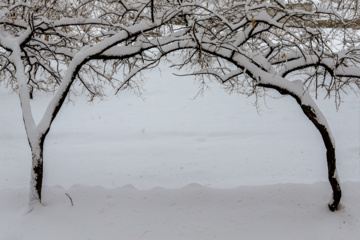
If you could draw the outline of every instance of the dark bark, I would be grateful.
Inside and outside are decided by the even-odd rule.
[[[327,152],[328,178],[333,191],[333,202],[328,204],[330,211],[337,211],[341,198],[342,194],[339,182],[338,183],[336,168],[336,160],[335,147],[331,139],[330,134],[326,127],[318,122],[314,113],[308,106],[301,105],[302,110],[309,119],[315,126],[319,131],[323,139]]]
[[[40,158],[33,156],[32,172],[33,176],[35,191],[34,195],[36,199],[38,199],[41,204],[42,189],[43,175],[43,161],[42,157]]]
[[[41,203],[42,195],[43,172],[43,139],[40,143],[34,146],[30,145],[32,153],[32,165],[31,172],[30,191],[30,195],[29,200],[30,204],[36,202],[37,202]]]
[[[154,24],[154,0],[151,0],[151,19]]]
[[[327,128],[317,120],[317,116],[315,111],[309,106],[302,104],[301,99],[295,94],[291,92],[286,89],[274,85],[268,84],[258,84],[258,86],[275,89],[282,95],[289,95],[293,97],[297,102],[300,106],[304,113],[313,124],[317,128],[321,135],[325,146],[327,151],[326,158],[327,158],[328,174],[328,179],[332,188],[333,192],[333,201],[327,205],[331,211],[335,211],[338,209],[342,194],[340,184],[337,178],[335,146],[331,138],[331,134]]]

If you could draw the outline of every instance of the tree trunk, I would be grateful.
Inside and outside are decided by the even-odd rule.
[[[328,179],[330,183],[331,187],[333,191],[333,197],[332,202],[327,205],[331,211],[336,211],[338,208],[342,194],[341,189],[338,178],[336,168],[336,163],[335,144],[332,138],[330,130],[326,128],[326,123],[322,122],[326,121],[319,109],[317,110],[313,108],[317,108],[316,104],[309,95],[308,100],[309,102],[311,98],[311,103],[304,104],[299,96],[287,89],[274,85],[266,83],[260,83],[256,86],[259,86],[267,88],[271,88],[277,90],[280,94],[285,95],[289,95],[293,97],[297,102],[300,106],[304,113],[312,123],[313,123],[320,133],[327,151],[326,157],[327,159],[328,175]],[[308,95],[308,92],[303,92],[303,95]]]
[[[40,143],[33,146],[30,144],[32,155],[32,161],[31,176],[30,185],[29,200],[29,204],[32,205],[36,203],[41,203],[42,190],[43,174],[43,143]]]
[[[327,152],[326,157],[327,155],[328,177],[329,181],[333,191],[333,202],[328,204],[330,211],[336,211],[338,208],[342,194],[339,182],[337,177],[336,164],[336,160],[335,147],[333,141],[331,140],[331,136],[327,128],[323,125],[318,122],[316,116],[312,110],[306,105],[301,105],[302,110],[309,119],[315,126],[319,131],[323,139]]]

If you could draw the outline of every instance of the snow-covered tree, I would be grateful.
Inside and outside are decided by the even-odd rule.
[[[172,65],[180,68],[187,67],[193,71],[186,75],[194,75],[200,78],[202,82],[206,84],[204,76],[218,81],[231,91],[237,91],[244,94],[266,94],[266,89],[272,89],[277,91],[281,94],[290,96],[296,100],[303,112],[314,125],[321,135],[327,151],[326,157],[328,169],[328,178],[333,191],[333,200],[328,204],[331,211],[337,210],[341,197],[341,190],[336,168],[335,142],[329,126],[324,116],[314,101],[313,96],[318,97],[319,92],[325,92],[325,97],[333,97],[337,107],[341,101],[341,95],[349,91],[358,91],[360,87],[360,43],[359,30],[353,28],[359,20],[359,15],[353,1],[347,1],[348,7],[340,8],[333,2],[327,2],[321,5],[308,0],[305,6],[302,1],[285,2],[280,0],[266,1],[252,0],[248,1],[224,1],[220,4],[209,5],[205,3],[195,2],[193,6],[198,6],[197,10],[187,17],[187,23],[190,28],[188,39],[162,47],[158,59],[174,51],[182,50],[183,60]]]
[[[137,66],[139,62],[144,62],[148,57],[145,50],[157,46],[151,40],[172,22],[184,14],[184,8],[180,2],[174,1],[161,2],[155,6],[154,1],[109,1],[105,0],[93,1],[80,0],[76,1],[58,0],[25,0],[23,1],[0,1],[0,68],[1,83],[11,87],[19,94],[25,128],[32,155],[32,164],[29,200],[30,204],[41,202],[41,196],[43,172],[43,156],[44,142],[52,124],[68,95],[74,82],[79,81],[83,87],[83,92],[88,94],[91,99],[102,96],[104,85],[110,85],[117,88],[120,83],[113,75],[120,70],[128,72]],[[30,101],[36,91],[42,91],[53,92],[53,96],[47,107],[41,120],[37,124],[34,120]],[[164,43],[172,41],[182,32],[173,33],[169,31],[169,36],[164,37]]]

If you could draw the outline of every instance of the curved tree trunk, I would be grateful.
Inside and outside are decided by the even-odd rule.
[[[289,95],[293,97],[297,102],[300,106],[304,113],[313,124],[317,128],[321,135],[325,146],[327,151],[326,158],[327,156],[328,175],[328,179],[332,188],[333,192],[333,197],[332,202],[329,203],[328,206],[331,211],[335,211],[338,209],[340,201],[342,194],[340,185],[339,181],[337,177],[336,163],[335,144],[332,138],[331,132],[324,123],[321,123],[320,119],[324,118],[319,110],[314,109],[316,105],[309,95],[307,100],[311,99],[311,104],[307,103],[304,103],[300,97],[287,89],[272,84],[264,83],[260,83],[256,86],[259,86],[267,88],[271,88],[277,90],[280,94],[285,95]],[[303,95],[308,94],[306,91]]]
[[[309,119],[313,123],[320,133],[324,142],[327,152],[326,157],[327,155],[328,177],[329,181],[333,191],[333,202],[328,204],[330,211],[336,211],[340,202],[341,197],[342,193],[341,191],[340,184],[337,178],[336,163],[335,147],[330,134],[327,128],[323,125],[318,122],[316,116],[312,110],[311,112],[311,108],[305,105],[300,105],[304,113]]]

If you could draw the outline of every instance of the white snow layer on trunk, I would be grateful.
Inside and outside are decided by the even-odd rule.
[[[29,33],[27,30],[23,35],[15,39],[9,36],[5,37],[1,35],[1,44],[7,48],[11,49],[12,53],[10,59],[14,65],[16,69],[15,75],[18,82],[19,90],[19,96],[21,105],[21,109],[26,133],[31,150],[32,156],[32,162],[31,175],[29,197],[29,202],[31,205],[39,202],[40,198],[36,188],[38,177],[39,179],[38,173],[35,172],[35,167],[42,166],[42,159],[41,138],[42,136],[37,129],[35,123],[30,102],[29,90],[27,84],[28,80],[25,72],[25,67],[22,61],[21,56],[21,51],[20,46],[21,44]]]

